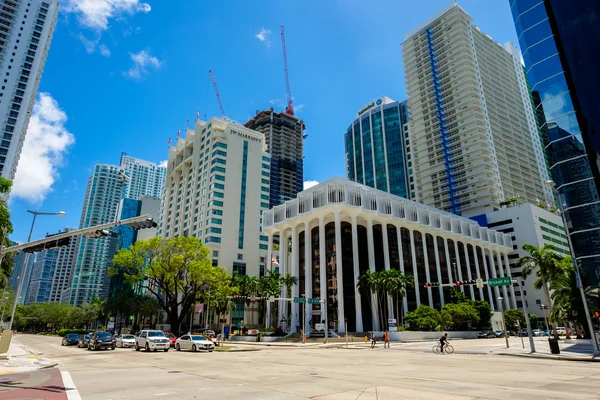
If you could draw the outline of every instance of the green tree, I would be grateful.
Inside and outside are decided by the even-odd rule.
[[[477,322],[472,321],[473,326],[475,326],[475,329],[488,329],[491,325],[491,319],[493,315],[493,312],[490,305],[487,301],[480,300],[477,300],[469,302],[474,308],[476,310],[479,317]]]
[[[0,177],[0,243],[5,247],[11,247],[11,242],[8,237],[13,231],[13,227],[10,218],[10,211],[6,201],[8,193],[10,192],[13,182],[3,177]],[[12,272],[13,266],[14,254],[4,254],[0,266],[0,289],[7,288],[8,280]]]
[[[469,321],[476,325],[479,323],[480,316],[478,311],[472,303],[466,302],[461,302],[463,303],[453,304],[454,303],[447,304],[442,308],[442,312],[448,313],[451,317],[452,322],[451,327],[455,330],[467,330]]]
[[[280,281],[282,286],[286,287],[287,292],[287,296],[290,297],[292,293],[292,287],[298,285],[299,282],[298,277],[292,275],[288,272],[283,276],[281,276]],[[289,322],[289,317],[291,314],[291,303],[285,305],[288,315],[288,324]]]
[[[386,294],[393,296],[395,298],[396,314],[397,312],[396,318],[400,323],[402,327],[403,323],[403,314],[402,309],[400,306],[400,300],[405,297],[407,288],[414,287],[414,278],[410,275],[406,275],[400,271],[395,269],[391,269],[384,272],[384,285]]]
[[[529,314],[531,329],[538,329],[539,327],[538,316],[534,314]]]
[[[137,284],[154,295],[167,315],[173,330],[178,330],[193,304],[205,293],[218,292],[216,288],[220,285],[230,285],[231,277],[223,268],[212,265],[212,261],[209,255],[210,251],[197,237],[175,237],[164,240],[158,237],[147,240],[138,241],[127,249],[122,249],[116,254],[113,262],[114,266],[109,269],[109,275],[114,275],[122,271],[126,283],[133,285]]]
[[[508,329],[515,331],[521,328],[525,327],[526,323],[525,314],[521,310],[515,309],[509,309],[504,311],[504,315],[506,324]]]
[[[441,321],[441,317],[440,312],[428,306],[424,305],[420,305],[417,309],[413,311],[408,313],[404,318],[405,322],[409,324],[410,330],[421,331],[433,331],[440,325]]]

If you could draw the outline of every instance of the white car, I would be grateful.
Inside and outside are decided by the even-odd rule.
[[[136,338],[135,336],[135,350],[138,351],[143,348],[147,351],[153,350],[155,351],[162,350],[167,353],[170,347],[170,342],[163,332],[158,330],[142,330]]]
[[[566,331],[565,327],[557,327],[557,334],[560,336],[564,336],[566,335]]]
[[[183,335],[176,340],[175,347],[176,351],[185,350],[190,350],[194,352],[200,350],[204,350],[209,352],[213,352],[215,347],[213,342],[200,335]]]
[[[135,336],[131,334],[121,334],[116,337],[116,346],[121,348],[128,347],[134,347],[135,345]]]

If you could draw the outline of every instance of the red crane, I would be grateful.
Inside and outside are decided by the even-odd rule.
[[[286,110],[286,114],[291,115],[289,116],[294,116],[294,113],[291,93],[289,80],[287,60],[286,47],[285,38],[284,27],[282,24],[281,29],[281,36],[283,55],[284,70],[286,86],[287,106]]]
[[[222,117],[225,118],[225,112],[218,89],[216,81],[213,73],[210,69],[209,72],[214,89]]]

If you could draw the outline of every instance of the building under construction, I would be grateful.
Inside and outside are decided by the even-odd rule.
[[[277,113],[272,109],[259,112],[245,124],[246,127],[265,134],[267,149],[271,156],[270,175],[270,198],[269,209],[288,200],[296,198],[298,193],[303,190],[303,156],[304,122],[287,112]]]

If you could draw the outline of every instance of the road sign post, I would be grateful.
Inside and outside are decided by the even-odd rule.
[[[508,286],[512,284],[511,279],[510,277],[501,277],[499,278],[489,278],[487,282],[489,287],[493,287]]]
[[[479,288],[483,288],[484,284],[482,279],[477,279],[476,282],[476,287]]]

